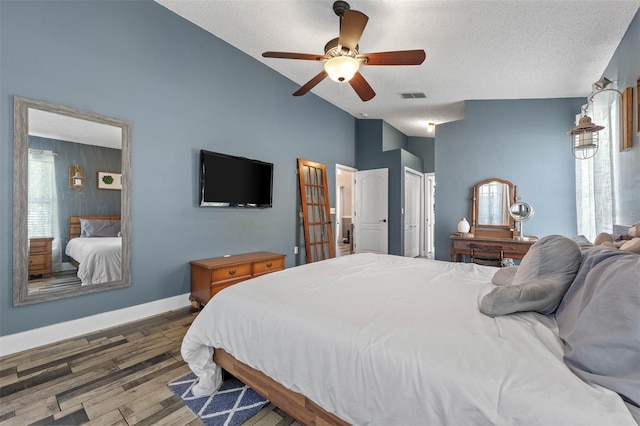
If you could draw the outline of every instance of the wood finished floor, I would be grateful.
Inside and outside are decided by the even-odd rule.
[[[190,371],[180,354],[181,340],[199,311],[186,308],[123,325],[0,358],[0,425],[76,425],[80,424],[99,425],[202,425],[201,421],[167,388],[167,383],[186,374]],[[246,422],[244,426],[299,426],[294,420],[272,404],[268,405]]]

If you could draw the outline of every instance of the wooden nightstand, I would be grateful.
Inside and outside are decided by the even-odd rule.
[[[52,244],[53,238],[29,238],[28,261],[28,277],[35,276],[49,277],[53,275],[52,264]]]
[[[256,252],[252,253],[191,261],[191,292],[190,299],[194,307],[198,308],[208,302],[216,293],[229,286],[261,275],[285,269],[285,255],[271,252]]]

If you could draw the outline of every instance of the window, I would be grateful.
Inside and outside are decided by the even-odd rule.
[[[608,90],[599,93],[594,96],[588,112],[594,122],[605,127],[599,134],[599,149],[594,157],[584,160],[575,159],[577,220],[578,234],[584,235],[592,242],[599,232],[612,232],[613,224],[616,211],[616,186],[615,177],[616,159],[614,154],[620,135],[619,94],[615,91]]]
[[[29,238],[48,237],[53,237],[52,250],[52,262],[54,270],[59,270],[61,261],[61,244],[59,232],[57,195],[55,177],[55,152],[29,149],[28,164],[28,217],[27,226]]]

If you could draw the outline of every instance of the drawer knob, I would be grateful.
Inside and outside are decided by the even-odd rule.
[[[272,267],[272,263],[267,263],[266,266],[267,268],[271,268]]]
[[[230,270],[229,272],[229,276],[230,275],[232,276],[236,274],[236,270]]]

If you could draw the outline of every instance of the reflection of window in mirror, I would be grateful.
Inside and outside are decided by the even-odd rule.
[[[509,218],[507,208],[510,202],[510,189],[507,185],[494,181],[480,186],[478,197],[478,223],[485,225],[508,225]]]

